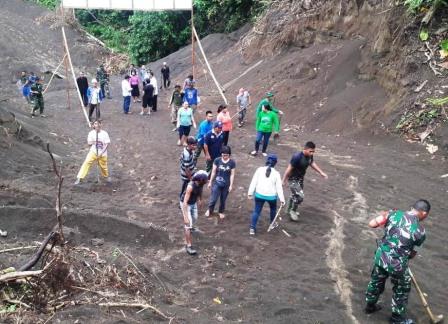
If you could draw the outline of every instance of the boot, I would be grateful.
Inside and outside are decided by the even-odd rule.
[[[414,324],[414,322],[412,319],[408,319],[404,317],[403,316],[398,314],[392,313],[392,315],[390,319],[390,322],[393,324]]]
[[[378,311],[382,308],[381,306],[375,303],[367,303],[364,311],[365,311],[366,314],[371,314]]]

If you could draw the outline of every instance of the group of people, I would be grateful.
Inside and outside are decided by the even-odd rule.
[[[229,145],[233,117],[238,116],[238,126],[243,128],[251,100],[249,92],[245,88],[240,89],[236,98],[237,113],[232,117],[226,105],[219,105],[216,117],[210,109],[206,111],[204,120],[196,127],[197,109],[200,99],[194,78],[190,74],[182,86],[176,83],[169,99],[171,122],[179,136],[178,145],[183,146],[180,158],[180,168],[181,188],[179,196],[180,206],[184,224],[185,247],[188,254],[195,255],[197,251],[193,245],[193,233],[197,231],[198,203],[202,198],[204,186],[211,190],[204,216],[208,218],[215,216],[215,208],[218,203],[217,216],[220,221],[226,219],[226,202],[229,195],[233,190],[237,166]],[[277,137],[280,130],[280,122],[283,112],[274,106],[274,93],[270,92],[256,106],[254,119],[256,131],[255,148],[250,154],[254,156],[258,155],[261,145],[261,154],[266,157],[264,165],[257,168],[252,177],[246,196],[255,203],[250,218],[249,235],[256,235],[258,221],[264,205],[268,203],[270,211],[270,228],[276,227],[275,218],[278,212],[278,200],[282,207],[287,204],[283,188],[288,187],[290,191],[286,212],[292,221],[299,221],[299,207],[304,199],[304,179],[309,166],[324,178],[329,178],[314,160],[316,146],[312,141],[306,142],[302,150],[292,155],[288,165],[282,176],[276,168],[278,156],[267,151],[272,132]],[[379,242],[374,257],[371,279],[367,287],[365,313],[370,314],[381,309],[378,300],[385,287],[386,278],[390,277],[393,285],[392,308],[392,324],[413,324],[406,316],[406,307],[411,286],[409,262],[416,254],[415,248],[422,245],[426,237],[424,228],[421,223],[428,215],[431,207],[427,200],[418,199],[408,211],[394,209],[383,212],[368,223],[370,228],[384,227],[384,236]],[[77,81],[85,106],[89,106],[89,118],[96,111],[95,120],[87,138],[90,150],[78,173],[75,184],[79,184],[85,178],[93,164],[97,162],[101,174],[106,180],[110,181],[107,163],[107,149],[111,141],[106,131],[102,129],[99,105],[106,96],[107,72],[101,67],[89,86],[86,76],[82,72]],[[157,82],[152,71],[142,68],[138,70],[132,66],[122,82],[123,102],[123,112],[128,115],[131,101],[142,102],[142,110],[140,114],[149,114],[146,109],[157,110]],[[32,116],[38,111],[42,117],[44,108],[43,97],[43,80],[32,73],[21,72],[20,84],[23,96],[33,105]],[[169,67],[164,63],[162,69],[162,83],[164,88],[170,87]],[[205,170],[198,170],[199,160],[203,152],[205,159]],[[197,129],[195,136],[191,136],[191,127]],[[142,85],[143,95],[140,100],[140,85]]]

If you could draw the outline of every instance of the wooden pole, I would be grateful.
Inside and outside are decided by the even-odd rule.
[[[195,75],[195,44],[194,19],[194,13],[193,2],[192,4],[191,15],[191,19],[192,37],[192,42],[191,40],[192,46],[192,71],[193,79],[194,81]]]
[[[197,41],[198,46],[204,58],[206,64],[215,83],[218,89],[218,90],[222,97],[225,103],[228,104],[228,101],[225,96],[220,85],[217,80],[212,70],[204,51],[201,44],[200,40],[194,27],[193,25],[193,31]]]
[[[66,83],[67,103],[67,109],[71,110],[70,97],[70,89],[68,73],[68,66],[67,57],[67,53],[68,52],[64,51],[65,52],[64,59],[65,70],[66,80],[65,79]],[[75,83],[77,83],[76,81]],[[65,47],[64,48],[65,50]]]
[[[45,94],[47,90],[48,90],[51,83],[54,78],[54,77],[62,64],[64,63],[66,56],[65,54],[63,59],[56,68],[52,74],[52,75],[44,91],[43,90],[43,94]],[[68,76],[68,74],[65,75]]]
[[[76,78],[71,58],[70,54],[66,37],[65,30],[64,26],[62,26],[62,32],[64,43],[65,49],[72,74],[72,75],[77,92],[78,96],[81,106],[82,111],[84,115],[89,128],[90,128],[90,121],[86,111],[84,107],[83,99],[82,99],[76,80]]]

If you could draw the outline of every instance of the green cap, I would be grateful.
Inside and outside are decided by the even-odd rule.
[[[274,95],[275,94],[271,92],[267,92],[266,95],[267,98],[273,97]]]

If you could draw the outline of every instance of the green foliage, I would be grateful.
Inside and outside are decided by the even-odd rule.
[[[447,51],[448,51],[448,39],[445,39],[441,41],[440,45],[442,50]]]
[[[417,12],[427,1],[432,2],[432,0],[427,0],[429,1],[423,0],[405,0],[404,3],[408,8],[408,10],[412,12]]]
[[[427,41],[429,38],[429,34],[427,30],[423,29],[422,29],[419,34],[419,37],[421,41]]]
[[[60,0],[29,0],[47,8],[54,10],[60,4]]]

